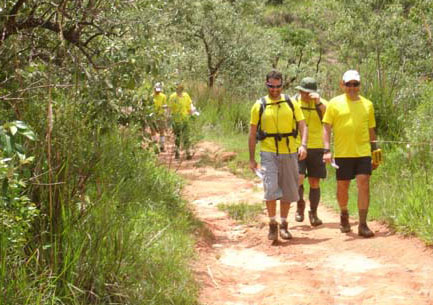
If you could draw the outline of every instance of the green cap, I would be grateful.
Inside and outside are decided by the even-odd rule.
[[[295,88],[298,90],[304,91],[306,92],[313,93],[317,92],[317,83],[315,79],[310,77],[306,77],[302,79],[300,85]]]

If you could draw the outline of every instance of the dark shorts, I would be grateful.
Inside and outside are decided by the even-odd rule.
[[[307,158],[303,160],[298,161],[299,170],[299,174],[304,175],[308,177],[319,178],[326,178],[327,173],[326,170],[326,165],[323,161],[323,149],[317,148],[319,149],[307,149]]]
[[[335,158],[335,163],[340,167],[336,171],[336,180],[351,180],[355,178],[359,174],[371,175],[372,171],[371,157],[359,157],[357,158]]]

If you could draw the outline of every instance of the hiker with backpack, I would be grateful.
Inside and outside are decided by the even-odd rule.
[[[309,190],[310,211],[308,213],[311,226],[318,226],[322,224],[322,220],[317,216],[317,210],[320,200],[320,178],[326,178],[326,165],[323,161],[323,134],[322,119],[326,109],[327,101],[319,96],[316,79],[310,77],[306,77],[301,80],[300,85],[296,87],[298,94],[293,97],[293,101],[299,105],[303,113],[308,130],[308,142],[307,157],[303,160],[299,160],[298,164],[299,168],[299,199],[297,202],[297,210],[295,216],[296,222],[303,222],[304,218],[305,203],[304,198],[304,179],[308,176]],[[299,136],[297,141],[301,142]]]
[[[372,162],[372,152],[374,156],[379,151],[376,144],[374,108],[372,102],[359,94],[361,82],[359,73],[355,70],[349,70],[344,73],[340,85],[344,93],[330,100],[323,119],[324,127],[324,153],[323,160],[328,163],[332,163],[332,156],[330,148],[331,128],[334,136],[334,151],[335,163],[338,167],[336,171],[337,187],[337,199],[340,209],[340,229],[343,234],[351,231],[348,210],[348,193],[351,180],[356,179],[358,190],[358,206],[359,218],[358,235],[367,238],[375,235],[367,226],[367,217],[369,205],[369,183],[372,172],[379,164]]]
[[[269,219],[269,229],[268,240],[278,241],[278,233],[282,239],[287,240],[293,238],[288,229],[287,218],[291,202],[299,201],[298,186],[298,161],[307,158],[307,129],[304,117],[299,105],[292,103],[288,95],[282,94],[283,78],[281,72],[273,70],[266,75],[266,84],[268,95],[257,100],[251,110],[250,129],[248,142],[250,161],[250,169],[258,173],[263,179],[264,193]],[[257,141],[260,141],[260,170],[255,159],[255,148]],[[280,200],[280,225],[276,219],[276,200]],[[296,140],[298,129],[301,134],[301,146],[297,149]]]
[[[175,137],[175,159],[179,159],[181,146],[185,149],[186,155],[186,159],[190,160],[192,157],[190,150],[192,145],[191,141],[190,120],[192,112],[192,102],[191,98],[188,93],[184,91],[184,87],[182,83],[176,83],[176,91],[170,95],[168,103],[169,110],[171,115],[173,132]]]

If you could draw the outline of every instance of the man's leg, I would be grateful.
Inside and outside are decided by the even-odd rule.
[[[287,240],[292,238],[292,236],[288,230],[288,226],[287,217],[289,212],[290,206],[291,203],[288,201],[280,201],[280,216],[281,220],[280,229],[280,234],[281,238]]]
[[[184,121],[182,127],[182,144],[183,148],[185,151],[187,160],[190,160],[192,157],[190,150],[191,147],[190,130],[189,122],[188,121]]]
[[[309,195],[310,207],[309,216],[310,224],[313,226],[318,226],[322,224],[322,221],[318,218],[317,214],[317,210],[320,200],[320,178],[313,177],[309,177],[308,180],[309,180],[310,190]]]
[[[266,200],[266,205],[268,213],[269,221],[269,228],[268,239],[273,241],[278,240],[278,224],[275,218],[276,216],[276,200]]]
[[[368,228],[367,223],[367,217],[369,205],[369,183],[370,175],[361,174],[356,176],[357,185],[358,189],[358,202],[359,220],[358,235],[365,237],[371,237],[375,234]]]
[[[298,222],[303,222],[304,218],[305,203],[304,198],[304,188],[303,184],[305,176],[306,175],[300,174],[299,175],[299,187],[298,191],[299,195],[299,199],[297,202],[297,210],[295,216],[295,220]]]
[[[174,122],[173,125],[173,131],[175,138],[175,158],[178,159],[179,159],[180,155],[180,151],[181,135],[181,124],[177,122]]]
[[[342,233],[345,233],[350,232],[349,216],[348,211],[347,204],[348,206],[348,192],[350,184],[350,180],[337,180],[337,199],[340,209],[341,213],[340,216],[340,229]]]
[[[165,151],[165,128],[166,127],[162,126],[160,128],[160,133],[159,140],[160,150],[161,152]],[[161,125],[163,124],[162,122]]]

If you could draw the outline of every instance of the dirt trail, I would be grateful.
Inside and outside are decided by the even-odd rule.
[[[295,238],[289,241],[280,241],[276,246],[267,240],[267,220],[264,212],[259,222],[248,225],[239,225],[216,207],[217,203],[254,202],[261,202],[262,192],[259,181],[249,181],[239,178],[224,170],[218,170],[208,167],[194,167],[202,154],[210,155],[216,158],[223,158],[213,143],[201,143],[193,160],[171,163],[172,168],[177,167],[179,173],[187,179],[188,183],[183,196],[189,201],[197,216],[205,223],[211,234],[207,238],[203,238],[197,243],[198,259],[194,266],[197,278],[201,285],[200,302],[209,305],[259,305],[306,304],[417,304],[433,304],[433,250],[424,246],[422,242],[414,238],[403,237],[390,231],[385,225],[375,222],[370,223],[371,229],[375,231],[375,238],[364,239],[357,236],[357,219],[351,219],[352,232],[347,234],[339,233],[339,215],[322,204],[319,207],[319,215],[325,224],[316,228],[311,228],[307,219],[302,223],[294,222],[294,204],[289,215],[289,229]],[[162,155],[167,163],[168,153]]]

